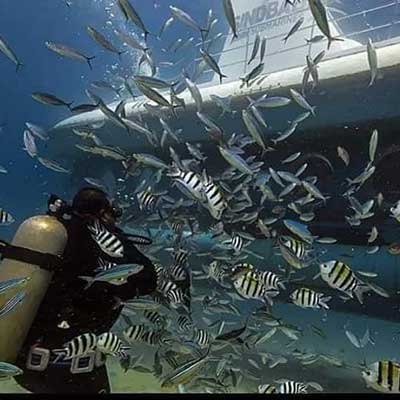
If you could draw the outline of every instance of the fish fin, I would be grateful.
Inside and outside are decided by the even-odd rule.
[[[388,293],[382,288],[373,283],[368,282],[368,283],[365,284],[373,291],[377,294],[381,296],[386,298],[390,297],[389,293]]]
[[[209,30],[207,29],[201,28],[203,29],[200,29],[201,36],[202,38],[202,42],[204,42],[206,37],[208,36],[209,32]]]
[[[354,290],[354,294],[359,302],[361,303],[359,304],[363,304],[363,295],[370,290],[373,290],[366,284],[362,283]]]
[[[95,56],[91,57],[87,57],[86,59],[90,69],[93,70],[93,68],[91,62],[91,61],[97,57]]]
[[[16,66],[16,73],[18,73],[20,69],[24,66],[24,64],[20,62],[18,62]]]
[[[84,290],[87,290],[94,282],[94,278],[89,276],[80,276],[77,278],[79,278],[86,281],[87,283],[87,284],[84,288]]]
[[[329,50],[333,41],[343,41],[345,40],[341,38],[331,37],[329,38],[328,39],[328,45],[327,49]]]
[[[321,298],[319,302],[319,305],[325,309],[329,310],[329,305],[327,303],[333,298],[330,296],[325,296]]]
[[[66,105],[71,112],[72,112],[72,111],[71,107],[74,102],[69,102],[71,103],[66,103]]]
[[[112,308],[114,310],[120,307],[122,302],[122,300],[118,297],[114,296],[115,303]]]
[[[125,54],[126,53],[128,52],[126,51],[119,51],[118,54],[119,59],[122,61],[121,55]]]

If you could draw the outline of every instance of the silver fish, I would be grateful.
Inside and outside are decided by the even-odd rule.
[[[332,37],[328,20],[326,8],[325,7],[321,0],[308,0],[309,6],[315,21],[320,30],[325,36],[328,40],[328,49],[330,48],[332,41],[343,41],[343,39]]]
[[[10,59],[16,66],[16,69],[17,73],[18,71],[23,65],[24,64],[20,62],[14,52],[11,48],[1,36],[0,39],[0,51]]]
[[[142,30],[145,36],[145,42],[147,39],[147,37],[149,33],[141,18],[137,12],[129,2],[128,0],[118,0],[118,4],[122,12],[127,20],[129,20]]]
[[[117,49],[112,45],[110,41],[109,41],[100,33],[92,27],[91,26],[87,26],[86,30],[90,37],[97,43],[105,49],[113,53],[118,54],[118,56],[121,56],[124,52]]]
[[[267,38],[265,37],[264,37],[261,44],[260,55],[260,63],[262,63],[264,61],[266,49],[267,42]]]
[[[44,166],[47,168],[52,170],[56,172],[67,173],[69,174],[70,172],[71,171],[63,167],[54,161],[40,157],[37,157],[38,161]]]
[[[143,45],[138,41],[131,35],[125,33],[119,29],[115,29],[115,33],[119,40],[123,43],[125,43],[131,47],[131,48],[145,52],[149,50],[146,46]]]
[[[282,161],[282,164],[287,164],[292,162],[298,159],[299,156],[300,158],[301,152],[296,152],[298,153],[295,153],[288,157]]]
[[[0,282],[0,294],[2,294],[9,290],[11,290],[17,288],[23,287],[29,282],[31,278],[29,277],[24,277],[22,278],[14,278],[3,281]]]
[[[66,46],[65,45],[47,41],[46,40],[45,44],[48,49],[56,53],[62,57],[80,61],[85,62],[88,64],[90,69],[93,69],[91,63],[91,59],[92,61],[95,57],[96,56],[89,57],[84,55],[78,51],[70,47]]]
[[[296,33],[304,22],[304,17],[301,17],[292,27],[288,33],[282,40],[286,43],[289,38]]]
[[[53,95],[47,93],[39,92],[36,92],[32,93],[32,98],[39,102],[43,104],[49,105],[60,106],[65,106],[69,108],[70,109],[73,102],[68,103],[60,99]]]
[[[42,140],[45,141],[49,140],[49,136],[47,135],[45,130],[41,127],[37,125],[31,124],[33,123],[26,122],[25,124],[26,126],[32,134],[36,136]]]
[[[203,102],[202,97],[200,91],[194,82],[193,82],[187,77],[185,77],[185,79],[186,85],[190,92],[193,99],[194,100],[197,107],[197,111],[200,112],[202,111]]]
[[[295,90],[294,89],[290,89],[290,92],[293,99],[299,106],[311,112],[311,113],[315,118],[315,109],[316,107],[311,106],[303,96]]]
[[[228,22],[232,30],[234,38],[238,38],[236,21],[236,17],[235,14],[231,0],[223,0],[223,6],[225,15]]]
[[[350,156],[346,149],[340,146],[338,146],[337,149],[338,156],[342,159],[346,166],[348,166],[350,162]]]
[[[257,33],[253,47],[252,52],[250,58],[248,62],[248,65],[255,59],[258,53],[260,46],[260,37],[259,33]],[[262,62],[262,57],[260,62]]]
[[[373,161],[374,163],[375,157],[378,141],[378,131],[375,129],[372,134],[370,139],[369,148],[369,156],[371,164]]]
[[[200,28],[199,26],[189,14],[178,8],[174,6],[169,6],[169,8],[174,17],[186,25],[197,31],[198,30],[201,34],[203,39],[203,34],[208,32],[206,31],[208,30]]]
[[[369,67],[370,65],[371,77],[369,87],[373,85],[378,75],[378,64],[377,53],[372,41],[369,37],[368,42],[367,48]]]
[[[257,171],[253,170],[252,170],[245,160],[238,154],[235,152],[226,148],[224,148],[220,146],[218,146],[220,153],[225,160],[234,168],[245,174],[252,175]]]
[[[29,130],[26,130],[25,129],[23,138],[24,140],[25,149],[29,155],[33,158],[37,156],[38,153],[34,137],[33,136],[30,132]]]
[[[243,77],[240,78],[245,85],[249,86],[250,81],[256,78],[263,72],[264,68],[264,63],[260,63],[255,67],[247,74]]]
[[[227,76],[222,73],[218,64],[213,57],[204,50],[202,49],[200,49],[200,53],[204,60],[211,69],[219,75],[220,79],[220,83],[222,83],[222,79],[225,77],[226,78]]]
[[[266,147],[263,139],[260,132],[258,130],[256,121],[254,120],[247,110],[242,110],[242,118],[247,129],[254,141],[265,151]]]
[[[12,311],[20,304],[21,304],[25,297],[26,293],[24,292],[19,292],[4,304],[2,308],[0,310],[0,318],[2,318]]]

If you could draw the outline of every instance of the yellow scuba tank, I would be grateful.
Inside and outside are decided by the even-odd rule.
[[[6,252],[0,266],[0,282],[15,278],[27,278],[28,282],[22,287],[8,290],[0,295],[0,310],[13,296],[22,291],[26,292],[22,302],[9,313],[0,318],[0,361],[14,363],[34,320],[40,304],[46,293],[53,274],[50,269],[40,268],[37,258],[33,257],[29,262],[18,260],[14,258],[7,258]],[[36,216],[23,221],[17,231],[10,246],[36,251],[36,255],[56,256],[61,257],[67,243],[67,231],[62,223],[52,216]]]

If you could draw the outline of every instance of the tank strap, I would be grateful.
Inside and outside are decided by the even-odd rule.
[[[0,253],[2,259],[11,259],[22,262],[30,264],[36,265],[48,271],[53,272],[62,269],[63,260],[61,257],[47,253],[43,253],[33,250],[13,245],[6,242],[0,239]]]

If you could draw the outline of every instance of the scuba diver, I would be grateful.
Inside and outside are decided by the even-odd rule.
[[[53,349],[63,349],[65,343],[81,335],[88,333],[99,335],[109,332],[118,318],[123,307],[118,301],[151,294],[156,290],[157,276],[153,263],[135,247],[135,243],[146,244],[145,238],[126,234],[116,226],[117,219],[122,215],[122,211],[114,206],[103,191],[95,188],[82,188],[74,198],[71,207],[56,196],[52,195],[48,203],[49,208],[48,215],[55,216],[66,228],[68,236],[61,267],[56,269],[23,346],[18,355],[16,365],[23,369],[23,374],[14,378],[21,386],[33,393],[110,393],[110,387],[105,362],[105,356],[97,350],[82,357],[76,357],[63,360]],[[95,280],[89,286],[87,280],[95,276],[98,271],[99,257],[106,263],[119,264],[135,264],[143,267],[138,273],[129,276],[124,284],[117,285]],[[124,249],[122,257],[116,258],[106,253],[100,244],[99,236],[95,237],[88,227],[100,223],[113,238],[118,238]],[[110,249],[114,244],[110,240],[107,245]]]

